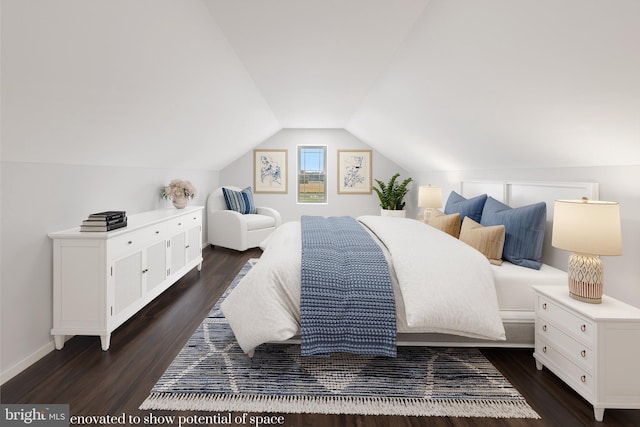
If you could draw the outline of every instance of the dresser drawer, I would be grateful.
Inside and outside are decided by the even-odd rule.
[[[174,218],[168,222],[169,231],[169,235],[172,236],[176,234],[190,229],[194,227],[202,224],[202,211],[191,212],[191,213]]]
[[[593,349],[574,339],[542,318],[536,318],[536,342],[541,339],[553,346],[556,350],[561,352],[570,360],[590,373],[594,373],[594,356]]]
[[[580,394],[587,399],[593,399],[595,390],[594,379],[591,373],[574,363],[563,355],[563,353],[553,344],[537,337],[536,336],[535,350],[537,359]]]
[[[595,328],[593,322],[579,316],[548,299],[543,296],[538,296],[538,305],[536,313],[539,318],[543,319],[557,328],[563,331],[580,342],[592,348],[594,344]]]
[[[159,223],[136,230],[113,238],[108,240],[108,248],[110,255],[113,259],[121,257],[146,247],[156,242],[167,238],[167,225],[164,223]]]

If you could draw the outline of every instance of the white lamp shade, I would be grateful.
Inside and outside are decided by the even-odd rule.
[[[427,185],[429,186],[420,186],[418,196],[418,207],[427,208],[438,208],[442,207],[442,192],[440,187],[433,186]]]
[[[555,200],[554,207],[552,241],[552,246],[562,249],[578,253],[598,255],[622,255],[622,250],[620,216],[618,203],[614,202],[578,200]]]

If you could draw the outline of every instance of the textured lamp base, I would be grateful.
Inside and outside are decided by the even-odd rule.
[[[423,213],[423,222],[427,223],[428,224],[430,220],[434,210],[436,209],[432,208],[425,208],[424,212]]]
[[[597,255],[579,254],[574,254],[569,257],[568,273],[569,277],[568,284],[571,297],[584,302],[597,304],[602,302],[603,286],[603,263]]]

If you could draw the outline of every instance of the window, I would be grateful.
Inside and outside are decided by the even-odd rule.
[[[298,203],[326,203],[327,199],[326,194],[326,146],[298,146]]]

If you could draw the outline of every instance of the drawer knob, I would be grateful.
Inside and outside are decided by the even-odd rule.
[[[546,332],[547,328],[547,325],[546,324],[542,326],[542,330]]]
[[[128,241],[128,244],[132,244],[133,242],[132,241]]]
[[[545,345],[542,350],[544,354],[545,353],[547,352],[547,348]]]
[[[580,379],[581,379],[581,382],[586,383],[586,376],[584,375],[582,375]]]
[[[586,325],[584,324],[582,324],[580,328],[582,332],[585,332],[586,330]]]
[[[155,231],[155,234],[159,234],[160,232],[159,231]]]
[[[142,272],[143,274],[148,272],[148,269],[144,269]]]
[[[582,350],[581,353],[581,355],[584,359],[586,356],[586,350]]]
[[[547,308],[547,303],[543,303],[542,306],[542,308],[546,310]]]
[[[183,224],[180,222],[179,221],[178,226],[181,226]]]

